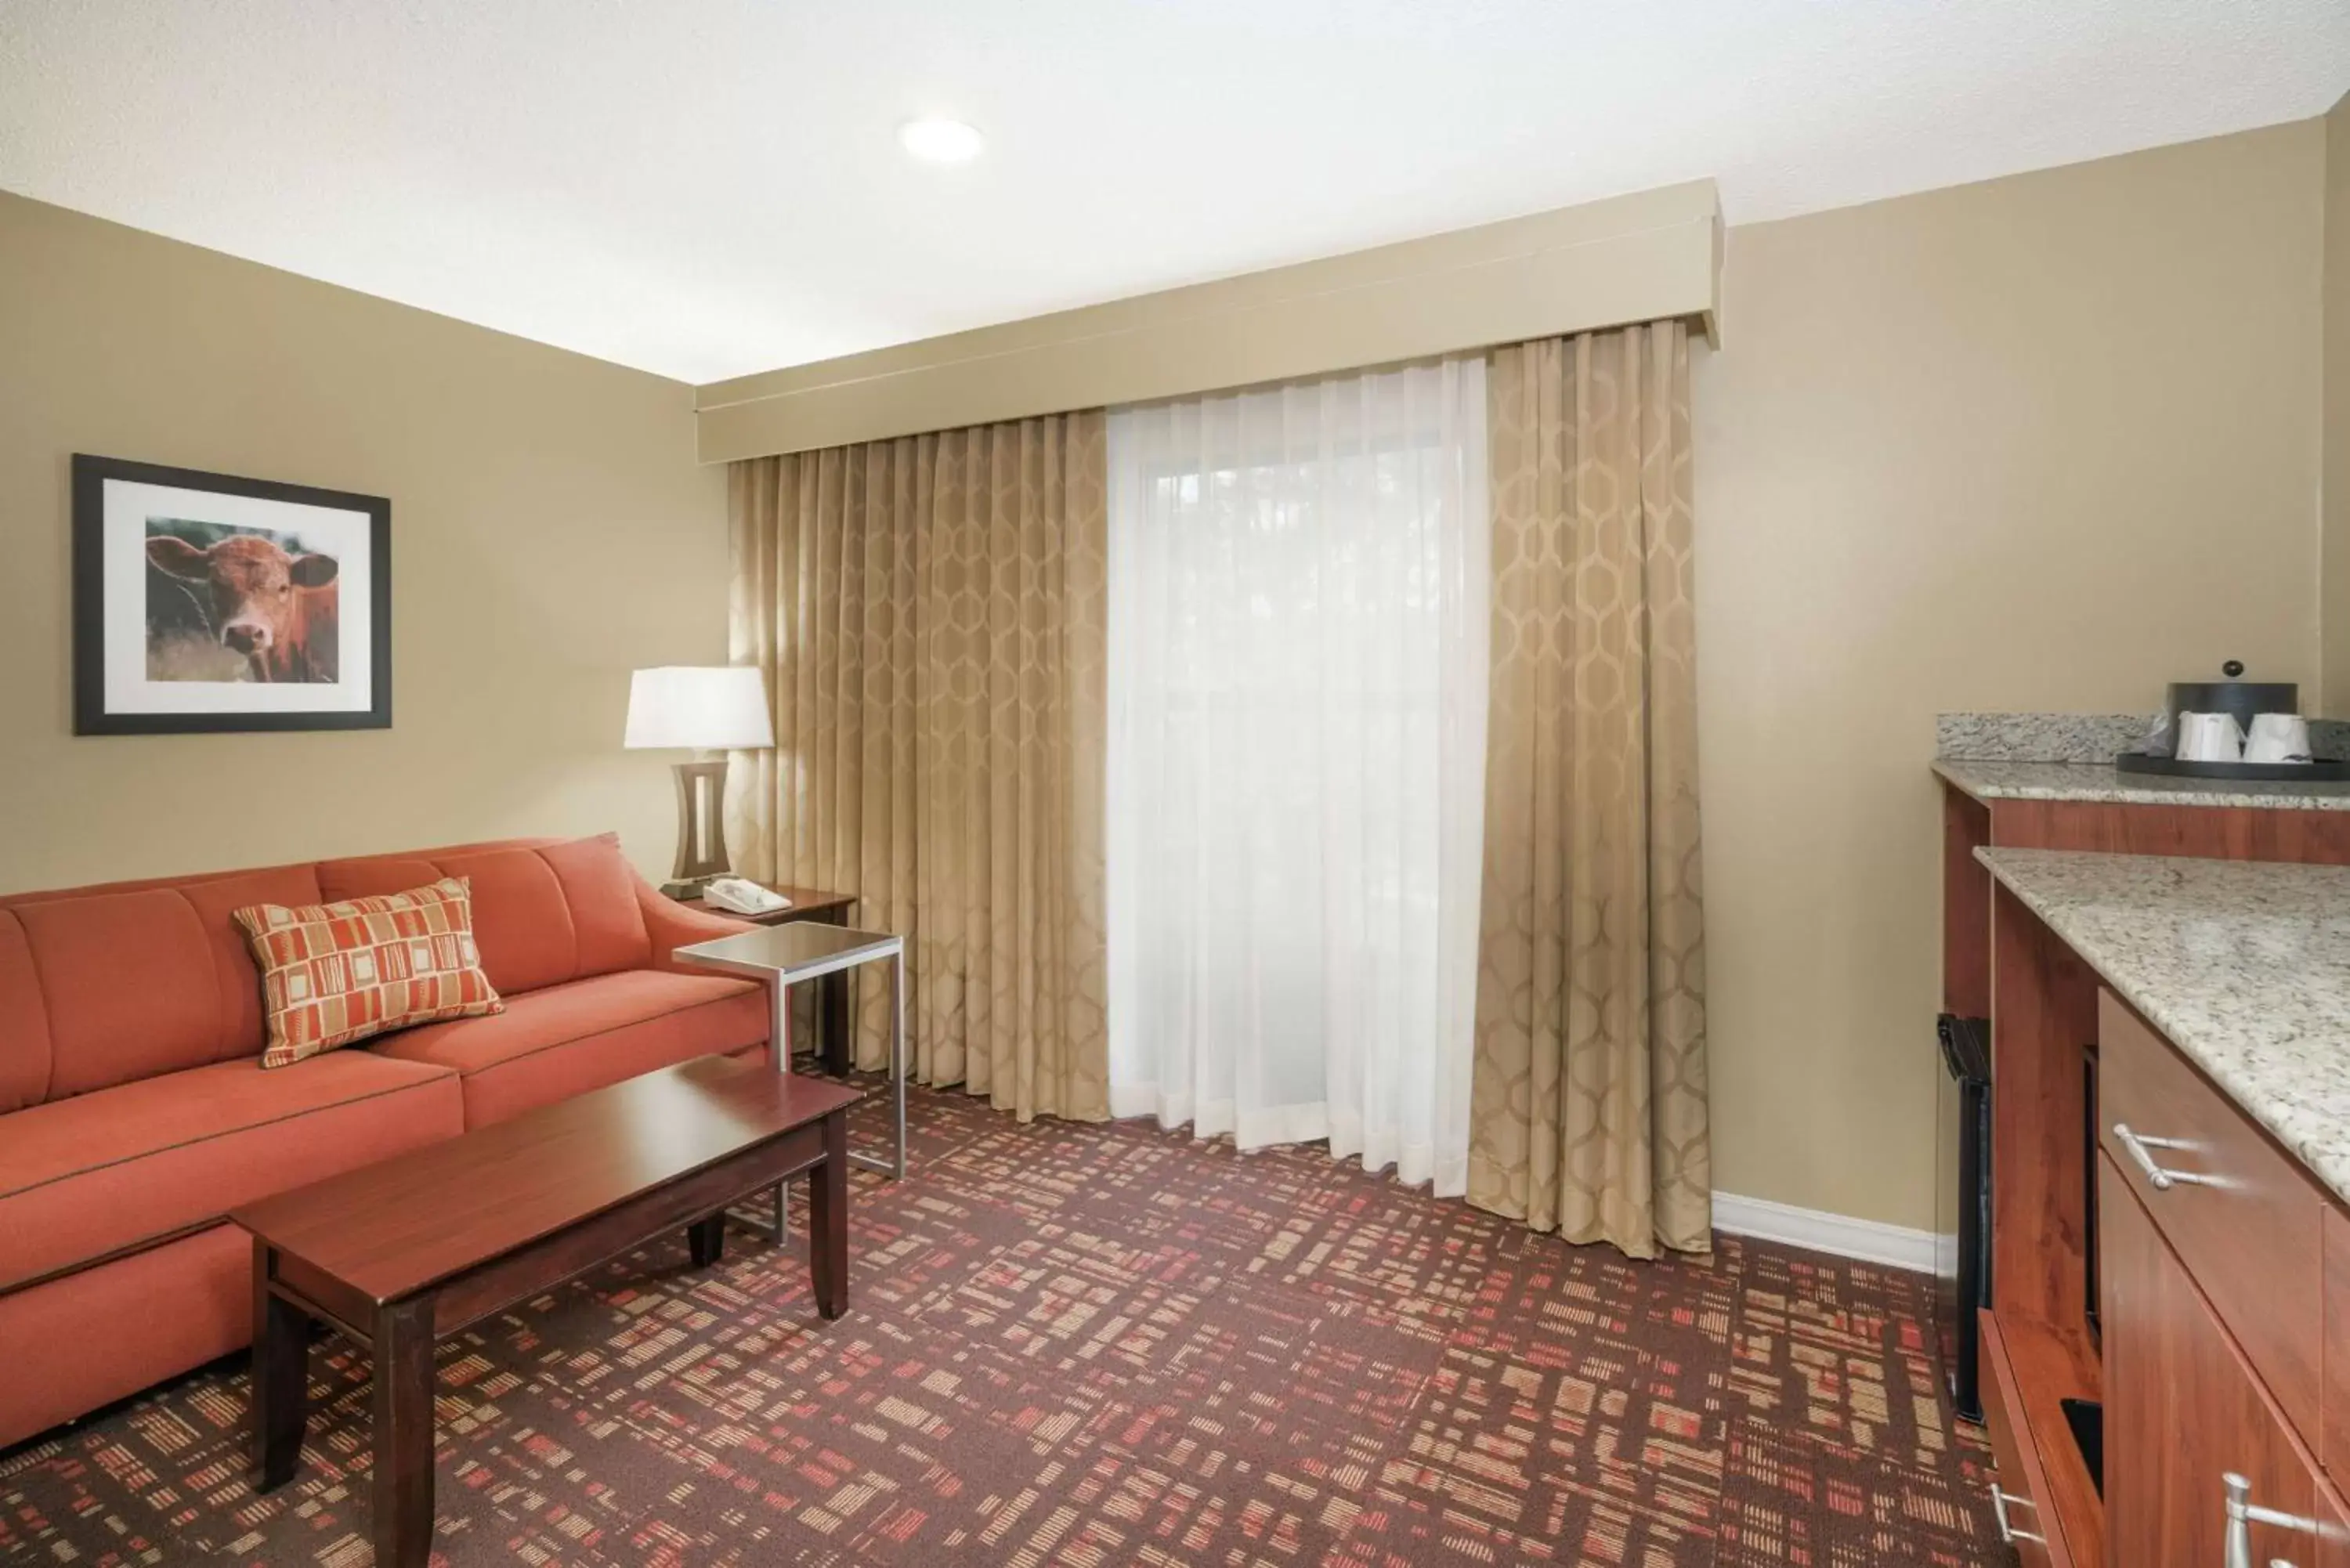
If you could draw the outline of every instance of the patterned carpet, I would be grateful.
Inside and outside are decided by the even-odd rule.
[[[441,1346],[438,1564],[463,1565],[942,1564],[1399,1565],[1447,1563],[1975,1565],[2002,1560],[1984,1499],[1986,1450],[1938,1401],[1921,1278],[1729,1238],[1712,1259],[1640,1265],[1393,1186],[1308,1148],[1243,1155],[1139,1125],[1026,1127],[953,1093],[916,1095],[911,1179],[857,1178],[851,1313],[828,1326],[811,1309],[803,1247],[784,1255],[738,1227],[717,1270],[692,1272],[681,1240],[649,1249]],[[0,1562],[88,1567],[201,1561],[359,1568],[369,1563],[367,1362],[328,1339],[312,1355],[317,1408],[300,1479],[266,1498],[249,1488],[242,1367],[211,1367],[68,1433],[0,1455]]]

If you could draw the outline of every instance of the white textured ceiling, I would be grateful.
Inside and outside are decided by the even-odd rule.
[[[0,0],[0,187],[492,327],[696,382],[1694,178],[1715,176],[1730,222],[1765,219],[2319,114],[2350,84],[2349,0]],[[968,119],[989,137],[985,156],[956,170],[913,165],[898,148],[897,124],[925,112]]]

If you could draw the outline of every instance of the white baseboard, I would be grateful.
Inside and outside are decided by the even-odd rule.
[[[1714,1226],[1721,1231],[1918,1272],[1931,1272],[1935,1266],[1935,1239],[1932,1232],[1717,1191],[1712,1196]]]

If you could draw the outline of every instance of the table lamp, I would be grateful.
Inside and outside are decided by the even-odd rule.
[[[772,748],[774,737],[761,672],[754,667],[663,667],[633,671],[624,741],[626,749],[691,749],[696,756],[673,765],[679,805],[679,843],[671,881],[661,889],[671,898],[695,898],[711,877],[725,875],[731,867],[723,828],[723,801],[728,751]]]

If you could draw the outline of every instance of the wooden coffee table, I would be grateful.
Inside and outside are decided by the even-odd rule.
[[[823,1318],[837,1318],[847,1305],[847,1112],[863,1092],[846,1085],[771,1070],[765,1064],[709,1057],[660,1071],[234,1210],[230,1217],[255,1237],[254,1425],[262,1491],[296,1475],[307,1422],[307,1349],[312,1320],[372,1348],[374,1362],[373,1535],[379,1568],[424,1568],[434,1527],[434,1345],[438,1339],[682,1226],[697,1267],[722,1256],[725,1206],[805,1172],[811,1177],[810,1258],[816,1303]]]

